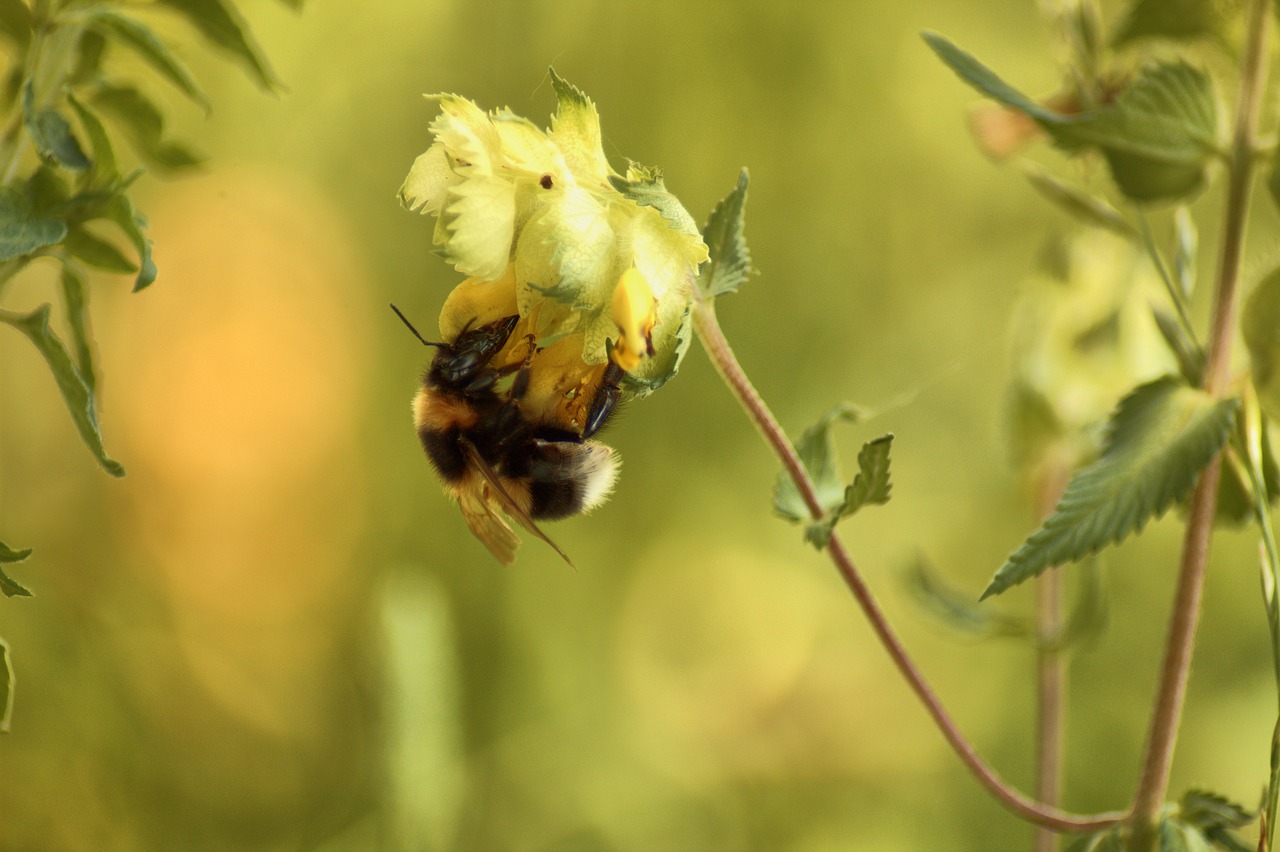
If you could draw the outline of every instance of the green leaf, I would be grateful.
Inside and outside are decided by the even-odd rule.
[[[91,344],[91,335],[88,329],[87,292],[84,279],[80,272],[71,264],[64,264],[61,273],[61,285],[66,315],[71,333],[77,369],[91,392],[96,392],[96,373]]]
[[[101,9],[94,14],[93,21],[118,42],[131,48],[173,85],[208,112],[212,108],[207,97],[188,70],[150,28],[134,19],[107,9]]]
[[[1184,326],[1175,316],[1164,310],[1153,306],[1152,315],[1157,327],[1166,345],[1177,361],[1181,375],[1190,385],[1197,386],[1201,383],[1204,365],[1204,357],[1195,341],[1190,338]]]
[[[845,486],[840,473],[830,428],[838,421],[857,422],[861,419],[860,408],[849,403],[842,403],[824,414],[817,423],[807,429],[795,446],[799,458],[813,483],[824,511],[829,511],[840,506],[844,499]],[[812,515],[790,476],[784,471],[778,475],[773,492],[773,508],[780,516],[795,522],[812,520]]]
[[[106,52],[106,39],[101,33],[91,30],[85,30],[77,43],[75,61],[65,80],[70,87],[80,87],[95,82],[101,72],[102,62]]]
[[[1246,301],[1242,317],[1242,332],[1250,357],[1252,377],[1262,408],[1274,422],[1280,422],[1280,267],[1271,272],[1256,285]]]
[[[0,0],[0,34],[8,38],[18,49],[18,54],[24,54],[29,47],[33,26],[32,16],[28,7],[22,0]]]
[[[889,457],[893,434],[886,434],[865,443],[858,455],[859,471],[853,483],[846,488],[840,505],[829,511],[826,517],[809,525],[805,531],[805,539],[817,549],[824,549],[828,544],[834,528],[838,522],[852,515],[867,505],[882,505],[888,502],[891,492]]]
[[[152,258],[151,240],[145,236],[146,219],[134,209],[132,202],[124,192],[119,192],[109,201],[103,212],[103,217],[115,223],[124,233],[133,245],[139,256],[138,271],[132,292],[139,292],[154,282],[157,276],[157,271]]]
[[[1209,160],[1216,152],[1218,103],[1209,78],[1204,72],[1183,62],[1162,63],[1147,69],[1108,106],[1074,116],[1054,112],[1013,88],[970,55],[936,33],[924,33],[925,41],[960,78],[983,94],[1036,120],[1060,147],[1070,150],[1085,146],[1097,147],[1107,160],[1118,188],[1128,197],[1139,202],[1186,197],[1202,187]]]
[[[938,33],[926,31],[921,34],[926,43],[945,64],[965,82],[983,94],[1038,121],[1043,125],[1055,125],[1066,121],[1066,117],[1047,108],[1015,89],[970,54],[964,51]]]
[[[63,243],[68,254],[81,260],[87,264],[111,272],[126,274],[138,272],[138,266],[126,257],[116,246],[92,233],[83,227],[78,226],[70,228]]]
[[[33,86],[29,81],[24,88],[23,96],[24,122],[39,154],[71,171],[83,171],[89,168],[90,163],[66,119],[53,107],[37,108],[34,103]]]
[[[6,597],[23,596],[32,596],[31,592],[12,578],[0,567],[0,590]],[[31,549],[15,550],[0,542],[0,566],[8,563],[16,563],[24,560],[32,553]]]
[[[41,248],[59,243],[67,234],[67,224],[58,218],[34,215],[30,202],[20,193],[14,189],[0,188],[0,260],[6,260],[28,254]]]
[[[1107,444],[1099,460],[1075,474],[1052,516],[1013,553],[997,573],[982,597],[998,594],[1052,567],[1079,559],[1140,530],[1148,520],[1163,514],[1171,504],[1192,489],[1200,473],[1222,449],[1234,424],[1238,400],[1217,400],[1168,376],[1137,388],[1121,402],[1110,423]]]
[[[1223,26],[1227,20],[1228,4],[1217,0],[1134,0],[1112,38],[1112,44],[1118,47],[1142,38],[1161,38],[1175,40],[1190,40],[1202,38],[1220,38]]]
[[[1126,238],[1136,239],[1137,233],[1131,224],[1125,220],[1122,214],[1106,201],[1083,190],[1065,183],[1037,166],[1025,166],[1021,171],[1035,189],[1070,215],[1083,223],[1104,228]]]
[[[15,679],[8,643],[0,636],[0,733],[8,733],[10,729],[13,707],[13,702]]]
[[[72,95],[68,95],[68,99],[89,139],[92,165],[88,174],[88,186],[105,186],[113,183],[119,179],[120,174],[113,147],[103,124],[93,112]]]
[[[1078,837],[1066,845],[1065,852],[1125,852],[1126,836],[1122,825],[1117,825],[1093,834]]]
[[[219,0],[159,0],[160,5],[166,6],[185,17],[209,42],[241,63],[251,78],[264,90],[275,91],[281,86],[265,56],[254,40],[245,23],[232,4]]]
[[[699,271],[698,286],[706,298],[713,299],[723,294],[735,292],[748,276],[751,268],[750,253],[744,236],[745,212],[749,176],[745,167],[740,174],[735,188],[715,206],[702,230],[702,237],[710,252],[710,257]]]
[[[1259,814],[1251,812],[1218,794],[1202,790],[1191,790],[1185,794],[1179,804],[1179,820],[1202,830],[1220,829],[1240,829],[1253,822]]]
[[[97,420],[93,393],[75,365],[66,348],[49,327],[50,306],[46,304],[25,315],[0,309],[0,322],[11,326],[26,335],[42,354],[50,368],[83,441],[103,468],[110,474],[117,477],[124,475],[124,468],[106,454]]]
[[[93,105],[116,120],[126,132],[134,149],[148,163],[165,170],[175,170],[190,167],[198,164],[205,159],[181,145],[163,140],[164,122],[160,110],[138,90],[131,87],[115,86],[103,86],[96,91],[92,100]]]
[[[1207,165],[1216,152],[1218,103],[1209,77],[1201,70],[1183,62],[1164,63],[1145,69],[1135,81],[1119,95],[1114,104],[1083,116],[1061,130],[1073,140],[1100,148],[1122,193],[1138,202],[1188,197],[1203,186]]]

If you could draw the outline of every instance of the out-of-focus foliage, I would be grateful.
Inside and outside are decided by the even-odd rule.
[[[128,478],[109,482],[87,458],[40,357],[20,334],[0,336],[1,398],[0,455],[0,508],[7,536],[37,549],[39,598],[5,606],[4,634],[18,652],[19,700],[0,750],[0,849],[484,849],[997,850],[1026,848],[1031,830],[1003,812],[961,770],[873,640],[827,564],[768,514],[775,465],[696,350],[664,392],[631,406],[606,435],[626,459],[619,491],[598,513],[553,527],[579,569],[529,549],[511,570],[495,567],[441,492],[413,433],[408,408],[425,356],[385,305],[393,300],[413,319],[434,317],[459,277],[432,255],[430,226],[394,200],[408,163],[429,144],[433,110],[420,93],[450,90],[530,116],[555,108],[548,64],[589,92],[606,117],[606,152],[662,165],[666,183],[700,221],[746,164],[751,169],[750,258],[761,273],[718,308],[738,355],[795,436],[840,398],[888,411],[833,433],[847,460],[875,435],[894,432],[893,502],[848,519],[840,530],[958,722],[1006,776],[1027,786],[1030,655],[1012,643],[959,643],[923,617],[892,576],[922,551],[973,598],[1032,523],[1009,459],[1005,404],[1010,312],[1026,290],[1043,236],[1072,222],[974,150],[960,119],[969,91],[918,40],[924,26],[948,33],[1032,94],[1054,90],[1042,58],[1052,47],[1034,4],[871,3],[397,2],[307,5],[301,16],[267,3],[241,5],[285,90],[273,100],[197,48],[184,21],[154,17],[214,106],[210,117],[172,86],[154,90],[167,107],[164,139],[194,140],[209,162],[197,177],[135,183],[137,207],[147,212],[161,284],[133,297],[88,274],[101,421]],[[1142,615],[1168,605],[1162,571],[1178,548],[1177,524],[1163,519],[1107,555],[1112,626],[1075,657],[1068,807],[1107,809],[1131,795],[1164,626]],[[1254,802],[1275,714],[1252,537],[1228,530],[1217,541],[1200,654],[1221,662],[1196,669],[1174,785],[1207,784],[1237,801]],[[29,314],[62,282],[47,260],[9,284],[6,308]]]

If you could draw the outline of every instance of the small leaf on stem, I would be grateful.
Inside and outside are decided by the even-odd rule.
[[[750,253],[744,236],[746,199],[749,179],[747,170],[743,169],[734,190],[716,205],[702,230],[703,239],[709,249],[710,257],[699,271],[698,286],[705,297],[713,299],[723,294],[735,292],[748,276],[751,268]]]

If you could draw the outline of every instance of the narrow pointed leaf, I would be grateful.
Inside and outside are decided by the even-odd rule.
[[[62,220],[54,217],[34,215],[30,203],[17,191],[10,189],[0,189],[0,260],[6,260],[28,254],[40,248],[59,243],[66,236],[67,226]]]
[[[861,419],[860,410],[852,404],[842,403],[824,414],[818,422],[805,431],[795,446],[802,463],[815,485],[820,502],[826,512],[839,507],[844,499],[845,486],[840,473],[831,431],[832,426],[838,421],[857,422]],[[811,520],[811,514],[793,481],[785,471],[779,474],[774,486],[773,503],[775,511],[784,518],[797,522]]]
[[[122,86],[102,86],[94,93],[92,105],[115,120],[127,134],[135,152],[148,163],[162,169],[175,170],[190,167],[201,163],[204,158],[181,145],[164,140],[164,123],[162,113],[149,99],[136,89]]]
[[[1074,218],[1084,223],[1104,228],[1126,238],[1136,239],[1137,233],[1131,224],[1125,220],[1122,214],[1106,201],[1079,188],[1065,183],[1039,167],[1029,166],[1021,171],[1035,189]]]
[[[82,439],[104,470],[113,476],[124,476],[124,468],[106,454],[97,420],[93,393],[75,365],[65,346],[49,327],[50,306],[46,303],[27,315],[0,310],[0,322],[11,326],[28,337],[44,357],[52,373]]]
[[[68,254],[91,266],[115,273],[131,274],[138,272],[138,266],[126,257],[116,246],[92,233],[83,227],[78,226],[70,229],[64,241],[64,247]]]
[[[699,272],[698,286],[706,297],[713,299],[723,294],[735,292],[748,276],[751,268],[750,253],[744,236],[745,208],[749,178],[745,167],[740,173],[736,186],[712,211],[702,231],[703,238],[711,255]]]
[[[52,107],[37,107],[34,102],[33,87],[29,81],[24,88],[23,100],[25,124],[39,154],[71,171],[83,171],[89,168],[90,162],[75,136],[67,119]]]
[[[68,95],[68,100],[76,114],[89,140],[92,164],[89,173],[89,184],[98,187],[110,184],[118,180],[120,176],[119,168],[111,142],[105,128],[99,119],[92,111],[73,96]]]
[[[31,592],[11,577],[0,567],[0,590],[6,597],[23,596],[32,596]],[[31,549],[15,550],[0,542],[0,565],[19,562],[24,560],[32,553]]]
[[[93,16],[93,21],[103,30],[117,41],[129,47],[185,95],[208,111],[211,106],[206,96],[189,71],[149,27],[137,20],[104,8]]]
[[[9,733],[12,715],[15,678],[8,643],[0,637],[0,734]]]
[[[96,392],[96,373],[91,344],[91,336],[88,329],[87,292],[84,279],[80,272],[72,265],[64,263],[61,275],[61,282],[65,311],[71,332],[76,365],[90,392]]]
[[[1151,519],[1159,516],[1193,487],[1199,475],[1225,444],[1235,420],[1238,400],[1218,400],[1173,378],[1165,378],[1140,386],[1121,402],[1111,421],[1107,445],[1099,459],[1073,476],[1054,513],[1008,560],[995,575],[983,598],[1005,591],[1055,565],[1075,561],[1140,530]]]
[[[102,216],[117,225],[133,245],[139,257],[138,265],[139,269],[132,292],[138,292],[153,283],[157,276],[157,270],[152,259],[152,241],[145,235],[146,219],[134,209],[132,202],[124,192],[120,192],[107,204]]]
[[[169,7],[187,19],[201,34],[205,39],[240,62],[252,79],[262,88],[268,91],[276,91],[280,85],[266,58],[233,5],[223,0],[159,0],[160,4]]]
[[[983,94],[1044,124],[1055,124],[1064,121],[1063,116],[1043,106],[1010,85],[970,54],[961,49],[940,34],[927,31],[921,34],[926,43],[945,64],[965,82]]]

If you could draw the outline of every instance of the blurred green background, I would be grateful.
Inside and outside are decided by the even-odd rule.
[[[625,460],[618,492],[599,512],[551,528],[579,570],[530,540],[513,569],[495,565],[441,492],[412,432],[408,405],[426,356],[386,306],[390,300],[428,329],[458,276],[431,254],[431,221],[402,211],[394,195],[413,158],[429,145],[427,92],[450,91],[545,122],[554,106],[548,64],[598,102],[609,155],[663,167],[668,185],[700,221],[745,164],[752,174],[747,230],[759,274],[719,311],[745,368],[794,434],[837,401],[899,406],[840,435],[849,462],[863,439],[894,431],[894,502],[846,525],[849,545],[928,677],[980,751],[1014,784],[1032,786],[1033,655],[1025,645],[964,640],[929,618],[904,590],[903,573],[922,554],[973,597],[1034,522],[1028,497],[1009,461],[1006,413],[1008,319],[1047,236],[1069,226],[1013,173],[981,158],[964,128],[971,95],[920,42],[921,28],[939,29],[1032,93],[1056,86],[1049,30],[1028,0],[959,4],[930,0],[650,0],[646,2],[415,0],[362,4],[312,0],[300,16],[265,1],[242,6],[288,91],[266,96],[172,25],[216,106],[209,119],[172,96],[175,136],[196,142],[212,160],[199,174],[138,184],[161,275],[153,288],[132,296],[125,276],[93,282],[104,438],[130,476],[110,481],[80,444],[40,356],[17,334],[0,335],[0,535],[36,554],[12,572],[39,597],[0,602],[0,632],[13,647],[19,685],[12,734],[0,740],[0,849],[791,850],[1025,850],[1032,831],[993,803],[960,766],[883,654],[832,567],[769,511],[775,464],[696,346],[677,382],[627,409],[605,436]],[[1178,523],[1168,518],[1105,559],[1111,623],[1072,662],[1066,806],[1084,811],[1124,808],[1135,785],[1178,549]],[[1205,785],[1252,805],[1263,785],[1275,703],[1251,536],[1220,533],[1172,790]],[[24,310],[54,297],[47,268],[13,285],[8,307]],[[994,604],[1025,612],[1032,597],[1023,589]],[[1259,205],[1256,228],[1274,235],[1275,214]]]

